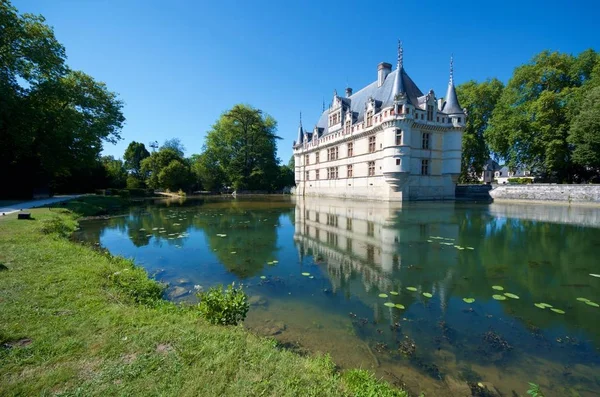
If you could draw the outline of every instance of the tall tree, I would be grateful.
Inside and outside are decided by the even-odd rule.
[[[161,149],[171,149],[175,151],[179,154],[180,157],[183,157],[185,152],[185,147],[179,138],[170,138],[172,139],[165,140],[165,141],[161,147]]]
[[[590,89],[587,93],[581,105],[581,110],[574,118],[570,128],[571,133],[568,140],[570,144],[574,146],[573,155],[574,162],[591,171],[597,176],[600,174],[600,85]]]
[[[572,160],[572,147],[568,144],[569,127],[582,92],[580,89],[590,77],[597,59],[597,54],[589,49],[575,58],[571,55],[545,51],[535,56],[530,63],[517,67],[506,88],[501,95],[485,134],[491,149],[506,160],[511,167],[525,166],[558,181],[571,181],[577,173],[576,167]]]
[[[28,195],[34,186],[53,186],[68,189],[75,187],[73,176],[89,174],[98,167],[103,142],[114,142],[120,138],[119,133],[124,121],[121,101],[101,83],[82,72],[69,70],[65,63],[65,48],[57,41],[51,28],[45,24],[43,17],[28,14],[20,15],[8,1],[4,0],[0,2],[0,126],[0,168],[5,176],[0,188],[0,195]],[[22,187],[22,191],[15,192],[15,187]]]
[[[489,149],[485,140],[484,134],[497,102],[501,96],[504,86],[502,82],[495,78],[479,83],[472,80],[458,86],[457,93],[460,102],[467,110],[468,114],[466,126],[463,137],[460,180],[463,182],[471,182],[475,174],[481,174],[484,165],[490,156]]]
[[[193,178],[191,172],[188,162],[181,156],[179,152],[171,148],[163,148],[158,151],[153,153],[141,162],[141,172],[147,176],[146,183],[148,187],[155,189],[166,189],[175,190],[182,189],[186,190],[193,182]]]
[[[276,142],[279,138],[276,134],[276,121],[270,116],[266,115],[260,110],[247,105],[238,104],[221,116],[207,134],[205,144],[206,164],[224,175],[226,184],[230,184],[234,189],[268,190],[274,189],[278,174],[278,161],[276,157]]]
[[[150,154],[143,143],[132,141],[128,146],[124,154],[125,168],[135,176],[139,178],[144,177],[141,173],[141,161],[148,157]]]
[[[105,169],[108,180],[108,187],[118,188],[122,188],[126,186],[127,176],[127,172],[124,166],[123,161],[116,159],[112,156],[104,156],[100,159]]]

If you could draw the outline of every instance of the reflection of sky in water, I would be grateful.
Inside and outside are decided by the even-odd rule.
[[[598,369],[600,340],[598,321],[600,310],[576,301],[580,295],[600,303],[600,279],[593,279],[588,273],[600,273],[596,256],[600,244],[599,209],[507,204],[478,205],[455,203],[423,203],[397,204],[319,199],[291,203],[279,200],[265,202],[240,200],[194,205],[193,200],[180,207],[150,207],[123,218],[83,223],[80,238],[99,242],[113,253],[131,258],[174,289],[192,291],[194,285],[208,286],[236,281],[244,283],[249,295],[261,295],[270,305],[251,310],[248,323],[256,327],[275,316],[290,324],[279,338],[294,337],[311,346],[311,332],[305,329],[306,324],[332,324],[331,335],[338,335],[339,327],[350,329],[353,336],[374,348],[379,342],[393,347],[379,358],[399,366],[408,365],[436,382],[446,373],[459,378],[472,366],[491,378],[494,368],[503,373],[519,367],[519,374],[511,374],[517,383],[532,381],[573,388],[582,395],[599,388],[600,379],[588,376],[587,368]],[[397,347],[407,336],[418,345],[418,356],[408,359],[398,355]],[[491,331],[513,347],[509,352],[497,351],[481,337]],[[535,307],[535,302],[546,302],[566,311],[565,316]],[[521,299],[493,300],[492,294],[507,292],[517,294]],[[451,363],[438,357],[440,351],[450,352],[456,361]],[[384,307],[386,301],[403,304],[406,310]],[[299,311],[287,319],[285,308],[298,307]],[[463,297],[476,298],[472,306],[462,302]],[[499,284],[506,289],[497,293],[490,286]],[[305,308],[311,318],[302,318],[302,304]],[[406,290],[409,285],[418,288],[417,293]],[[433,298],[423,297],[422,292],[432,292]],[[165,227],[165,234],[151,228]],[[388,293],[388,298],[378,298],[379,293]],[[308,271],[313,279],[300,275]],[[192,299],[191,293],[178,298]],[[401,331],[391,328],[400,323]],[[574,365],[586,365],[575,371]]]

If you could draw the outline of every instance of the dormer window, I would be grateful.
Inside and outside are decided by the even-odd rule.
[[[433,121],[433,111],[434,113],[433,105],[427,105],[427,121]]]
[[[347,121],[346,119],[345,127],[345,131],[346,133],[350,133],[351,131],[351,121],[349,118]]]
[[[366,121],[367,125],[365,126],[369,127],[372,126],[373,122],[373,111],[368,111],[367,114]]]

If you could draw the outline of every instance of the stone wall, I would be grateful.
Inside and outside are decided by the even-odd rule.
[[[487,184],[474,184],[472,185],[457,185],[455,189],[455,194],[456,200],[463,201],[463,200],[472,201],[492,201],[490,194],[491,189],[492,191],[492,186]]]
[[[553,201],[560,202],[589,203],[600,204],[600,185],[578,185],[556,184],[533,184],[529,185],[501,185],[494,189],[489,193],[494,200],[512,200],[535,201]]]

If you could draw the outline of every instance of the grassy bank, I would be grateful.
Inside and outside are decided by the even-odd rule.
[[[160,299],[161,288],[131,263],[71,242],[64,237],[77,226],[74,216],[65,210],[32,209],[33,221],[18,221],[14,215],[0,219],[0,300],[0,395],[187,395],[284,396],[311,395],[402,396],[406,394],[377,381],[366,371],[350,371],[340,375],[328,356],[302,357],[277,347],[274,341],[252,335],[241,327],[212,326],[200,318],[196,309],[180,307]],[[92,204],[83,199],[83,205],[72,202],[67,207],[79,206],[86,216]],[[97,200],[93,205],[102,209],[103,204]]]

